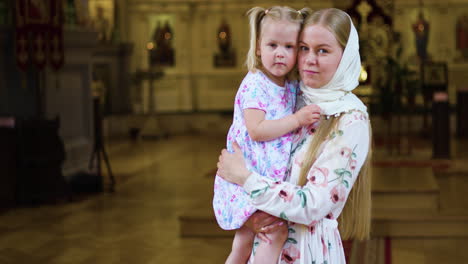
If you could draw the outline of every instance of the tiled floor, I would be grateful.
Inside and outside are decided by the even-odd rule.
[[[118,141],[108,146],[112,167],[117,179],[116,192],[94,195],[80,201],[32,208],[15,209],[0,215],[0,263],[102,264],[123,263],[148,264],[152,263],[171,264],[194,263],[223,263],[230,247],[231,240],[227,238],[180,238],[178,216],[187,209],[209,206],[209,201],[202,199],[201,191],[212,185],[212,174],[219,151],[223,146],[225,141],[224,135],[211,135],[186,135],[174,136],[166,140],[141,140],[135,143],[128,141]],[[468,263],[468,237],[442,237],[432,238],[410,237],[392,239],[392,263],[397,264],[411,263]],[[468,175],[456,171],[450,174],[438,175],[437,179],[441,190],[441,208],[455,215],[468,213],[468,200],[465,193],[468,188]],[[456,155],[453,162],[462,169],[467,166],[468,156],[462,146],[468,147],[467,142],[457,141],[453,150]],[[401,159],[430,159],[430,144],[421,140],[421,147],[411,156],[406,156]],[[375,154],[378,159],[388,158],[387,149],[377,145]],[[392,172],[388,169],[390,178]]]

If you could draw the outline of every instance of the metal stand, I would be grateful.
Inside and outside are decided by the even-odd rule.
[[[168,134],[164,131],[157,116],[155,101],[154,97],[155,97],[156,88],[154,84],[155,81],[162,78],[163,72],[157,68],[146,71],[136,71],[135,76],[136,83],[140,88],[140,92],[142,89],[142,85],[143,81],[147,81],[149,86],[149,99],[147,113],[148,115],[144,122],[140,132],[141,138],[150,139],[167,138]]]
[[[115,179],[112,172],[110,164],[104,145],[102,131],[102,118],[101,114],[100,107],[99,97],[93,99],[94,115],[94,146],[92,154],[89,163],[89,169],[96,168],[97,174],[102,183],[101,160],[103,158],[107,168],[108,173],[110,180],[110,187],[109,191],[114,193],[115,189]]]

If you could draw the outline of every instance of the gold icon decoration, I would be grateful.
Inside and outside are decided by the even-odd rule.
[[[159,20],[153,34],[151,41],[147,43],[146,48],[149,54],[149,63],[150,67],[165,66],[175,66],[175,51],[172,45],[174,34],[169,22],[166,20],[163,26]]]
[[[214,67],[234,67],[236,64],[235,52],[231,46],[231,40],[232,36],[230,28],[225,19],[223,19],[217,31],[217,43],[219,48],[219,52],[214,55]]]

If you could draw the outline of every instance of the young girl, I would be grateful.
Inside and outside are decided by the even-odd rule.
[[[306,106],[293,114],[295,104],[297,82],[288,78],[296,63],[298,37],[304,14],[309,13],[308,9],[297,11],[288,7],[275,6],[268,9],[256,7],[248,12],[251,34],[250,47],[247,57],[247,64],[249,72],[242,82],[236,96],[235,101],[233,121],[227,136],[227,148],[232,151],[232,143],[237,142],[241,147],[250,169],[261,175],[267,175],[276,181],[282,181],[287,167],[291,148],[291,132],[302,126],[308,126],[319,120],[321,109],[314,105]],[[234,239],[232,249],[226,263],[246,263],[250,256],[255,233],[244,225],[247,220],[256,210],[253,206],[249,204],[247,195],[242,187],[225,181],[217,176],[215,180],[213,205],[216,218],[221,228],[228,230],[237,229]],[[288,236],[288,229],[284,223],[277,231],[268,234],[267,238],[271,243],[262,243],[254,245],[255,263],[274,263],[278,261],[282,247]]]

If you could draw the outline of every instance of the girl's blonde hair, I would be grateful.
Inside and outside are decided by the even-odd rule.
[[[255,7],[249,10],[247,14],[249,18],[250,32],[250,45],[246,60],[246,65],[249,71],[255,72],[261,65],[261,61],[259,57],[256,53],[257,48],[262,34],[262,29],[268,20],[280,21],[283,20],[298,24],[300,30],[304,17],[307,17],[312,11],[308,8],[304,8],[300,10],[296,10],[290,7],[284,6],[274,6],[268,9],[260,7]]]
[[[354,238],[360,240],[367,239],[370,233],[371,219],[371,166],[372,148],[371,127],[369,123],[369,150],[366,159],[352,188],[340,217],[339,221],[340,223],[339,227],[342,238],[345,239]],[[321,25],[328,29],[335,37],[344,50],[348,39],[351,27],[350,17],[344,12],[338,9],[331,8],[317,11],[305,18],[304,27],[311,25]],[[327,119],[323,118],[306,153],[305,159],[299,177],[299,185],[304,186],[307,181],[307,175],[317,157],[320,146],[337,127],[341,116],[337,117],[331,116]]]

